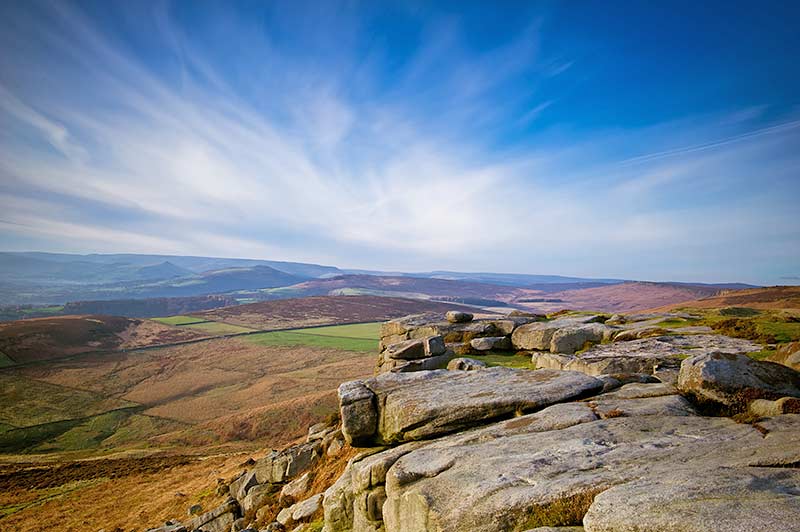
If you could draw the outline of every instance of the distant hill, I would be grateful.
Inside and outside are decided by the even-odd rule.
[[[368,296],[321,296],[274,300],[222,308],[192,314],[207,319],[258,329],[279,329],[289,327],[303,327],[332,324],[380,321],[423,312],[445,312],[449,310],[466,308],[458,304],[392,297],[380,297]]]
[[[109,266],[122,264],[141,267],[167,262],[193,273],[200,273],[234,267],[250,267],[258,265],[266,265],[287,273],[304,277],[318,277],[342,272],[337,267],[305,263],[248,259],[189,256],[163,255],[126,254],[89,254],[85,255],[35,252],[0,252],[0,271],[3,271],[3,264],[11,264],[21,259],[36,259],[40,264],[47,263],[65,264],[84,263]]]
[[[222,295],[206,295],[183,297],[110,300],[69,302],[63,306],[62,314],[99,314],[143,318],[175,315],[207,310],[227,306],[236,305],[237,301],[233,297]]]
[[[548,293],[545,301],[528,303],[517,300],[516,302],[532,309],[550,311],[567,308],[577,310],[596,310],[610,312],[631,312],[679,302],[718,294],[722,289],[712,286],[646,282],[627,282],[599,287],[566,290]]]
[[[422,298],[478,298],[488,300],[496,300],[504,303],[532,292],[525,289],[511,286],[455,280],[402,276],[381,276],[362,274],[352,274],[305,281],[301,283],[272,291],[273,295],[292,297],[301,297],[315,295],[393,295]]]
[[[185,277],[191,275],[192,271],[180,267],[168,261],[165,261],[157,264],[140,267],[137,271],[139,278],[144,279],[168,279],[180,277]]]
[[[659,310],[670,310],[678,308],[710,308],[745,307],[763,310],[778,309],[800,309],[800,286],[775,286],[769,287],[748,289],[732,291],[723,291],[710,297],[682,301],[659,307]]]
[[[534,287],[538,288],[542,285],[557,284],[561,285],[574,284],[597,286],[627,282],[621,279],[611,279],[585,278],[551,275],[513,274],[483,272],[479,273],[466,273],[446,271],[434,271],[429,273],[409,274],[413,276],[466,281],[522,287]]]
[[[48,318],[39,318],[8,322],[0,324],[0,352],[13,361],[21,364],[59,358],[87,352],[104,351],[194,339],[206,336],[201,332],[189,329],[179,329],[154,322],[115,316],[93,315],[63,316]]]
[[[340,271],[334,267],[310,264],[260,260],[125,254],[103,255],[80,255],[28,252],[24,253],[0,252],[0,300],[6,305],[42,305],[61,304],[72,301],[189,296],[203,295],[247,289],[269,288],[294,284],[320,276],[336,274]]]

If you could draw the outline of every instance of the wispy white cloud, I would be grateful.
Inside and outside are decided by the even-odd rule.
[[[321,64],[296,55],[251,21],[233,21],[260,46],[220,63],[205,55],[203,47],[177,24],[167,7],[148,14],[162,54],[177,67],[164,69],[160,61],[146,60],[76,7],[47,3],[56,21],[43,28],[24,28],[0,40],[24,39],[35,29],[52,64],[41,64],[54,90],[36,90],[29,70],[9,67],[0,77],[0,120],[12,126],[0,139],[0,199],[4,207],[0,232],[48,246],[69,244],[74,251],[144,251],[327,261],[342,265],[398,269],[460,268],[634,277],[646,265],[654,274],[756,280],[758,264],[748,270],[714,265],[721,241],[744,255],[757,253],[753,227],[765,214],[770,224],[786,226],[786,191],[797,191],[796,173],[800,159],[799,121],[790,117],[777,124],[754,126],[764,110],[742,110],[734,120],[705,116],[629,130],[599,130],[564,141],[562,133],[543,128],[520,144],[499,142],[505,127],[534,126],[556,100],[539,98],[527,80],[552,79],[580,68],[574,61],[542,56],[540,20],[493,50],[469,54],[460,25],[452,18],[430,24],[425,42],[387,78],[378,75],[390,68],[379,50],[363,55],[356,40],[346,42]],[[756,202],[724,190],[725,181],[739,183],[759,171],[756,183],[736,189],[780,191]],[[784,232],[783,242],[797,243],[797,221]],[[39,141],[55,149],[59,157],[43,155]],[[680,268],[674,270],[676,250],[685,250]],[[692,241],[709,249],[685,251]],[[763,213],[767,201],[776,202],[770,213]]]

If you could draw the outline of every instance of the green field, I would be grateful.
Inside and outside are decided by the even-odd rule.
[[[514,368],[531,369],[535,369],[535,366],[532,364],[530,355],[518,355],[514,352],[492,352],[491,354],[481,355],[473,355],[469,357],[484,362],[490,367],[499,366]]]
[[[673,318],[659,323],[660,326],[675,327],[690,325],[709,325],[721,334],[750,339],[762,343],[782,343],[800,340],[800,318],[796,311],[768,310],[761,310],[742,307],[731,307],[720,309],[681,309],[696,315],[700,315],[700,319],[684,320]]]
[[[240,326],[220,322],[206,321],[207,322],[193,323],[183,325],[180,327],[193,329],[215,335],[232,334],[252,331],[253,329]]]
[[[135,406],[129,408],[107,412],[86,418],[65,420],[28,427],[18,428],[8,427],[4,430],[0,430],[0,453],[28,453],[78,451],[97,449],[103,447],[107,448],[134,443],[141,445],[149,437],[186,426],[179,422],[138,414],[142,407]]]
[[[1,352],[0,353],[0,368],[14,365],[15,363],[12,359],[5,354]]]
[[[267,332],[243,337],[244,340],[258,345],[277,346],[295,346],[299,345],[314,347],[330,348],[350,351],[367,352],[376,352],[381,323],[360,324],[319,327],[288,331]]]
[[[50,423],[100,414],[107,411],[135,405],[128,401],[105,397],[90,391],[74,389],[13,375],[0,374],[0,422],[19,427],[28,427],[45,423]]]
[[[331,326],[308,328],[298,332],[317,335],[366,339],[378,341],[380,337],[380,331],[382,322],[375,322],[373,323],[367,323]]]
[[[207,322],[208,320],[191,316],[179,315],[167,317],[150,318],[153,320],[167,325],[180,326]]]

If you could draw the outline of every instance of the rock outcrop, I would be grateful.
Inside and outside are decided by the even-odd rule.
[[[682,362],[678,382],[679,389],[684,393],[692,396],[700,402],[716,404],[729,413],[743,412],[754,399],[777,399],[785,396],[800,397],[800,373],[786,366],[771,362],[758,362],[744,355],[724,353],[710,353],[689,358]]]
[[[427,314],[414,315],[386,322],[381,328],[380,353],[377,365],[377,373],[418,371],[444,368],[451,359],[458,355],[474,354],[494,350],[507,350],[512,348],[511,335],[518,327],[545,318],[539,315],[510,315],[502,318],[492,319],[487,318],[475,319],[472,314],[452,311],[442,319],[441,315]],[[435,342],[435,346],[429,347],[431,341]],[[420,347],[419,341],[422,341],[425,347]]]
[[[716,335],[697,334],[699,335],[674,335],[630,341],[619,341],[595,346],[577,355],[538,353],[532,354],[532,362],[539,368],[574,370],[593,375],[624,373],[636,373],[655,374],[659,372],[674,373],[671,377],[675,379],[682,360],[692,355],[704,354],[717,352],[739,354],[758,351],[762,348],[751,341]]]
[[[349,444],[356,446],[369,446],[423,439],[445,434],[491,420],[537,409],[556,403],[588,395],[602,389],[603,382],[582,373],[546,370],[536,371],[523,371],[497,367],[476,371],[458,372],[441,370],[404,374],[383,374],[371,379],[343,384],[339,389],[343,433]]]

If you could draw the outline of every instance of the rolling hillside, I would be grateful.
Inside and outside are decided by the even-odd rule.
[[[279,329],[293,327],[303,327],[347,323],[382,321],[406,315],[430,311],[440,312],[463,307],[449,303],[391,297],[363,296],[316,296],[302,298],[275,300],[222,308],[193,314],[211,320],[216,320],[257,329]]]
[[[642,282],[627,282],[619,284],[549,293],[542,297],[545,301],[516,301],[528,308],[545,311],[552,311],[567,308],[575,310],[597,310],[609,312],[631,312],[703,297],[707,297],[719,293],[720,289],[713,286]]]
[[[669,310],[680,308],[698,308],[703,309],[733,307],[744,307],[765,310],[790,309],[800,309],[800,286],[775,286],[773,287],[756,288],[732,291],[724,291],[713,296],[694,299],[689,299],[660,307],[658,309]]]
[[[467,299],[472,298],[495,300],[505,303],[528,294],[539,293],[529,289],[468,281],[402,276],[380,276],[361,274],[359,275],[344,275],[327,278],[310,280],[291,286],[271,291],[268,293],[275,296],[300,297],[318,295],[355,295],[359,294],[382,295],[396,295],[423,298],[437,298],[446,297]]]

